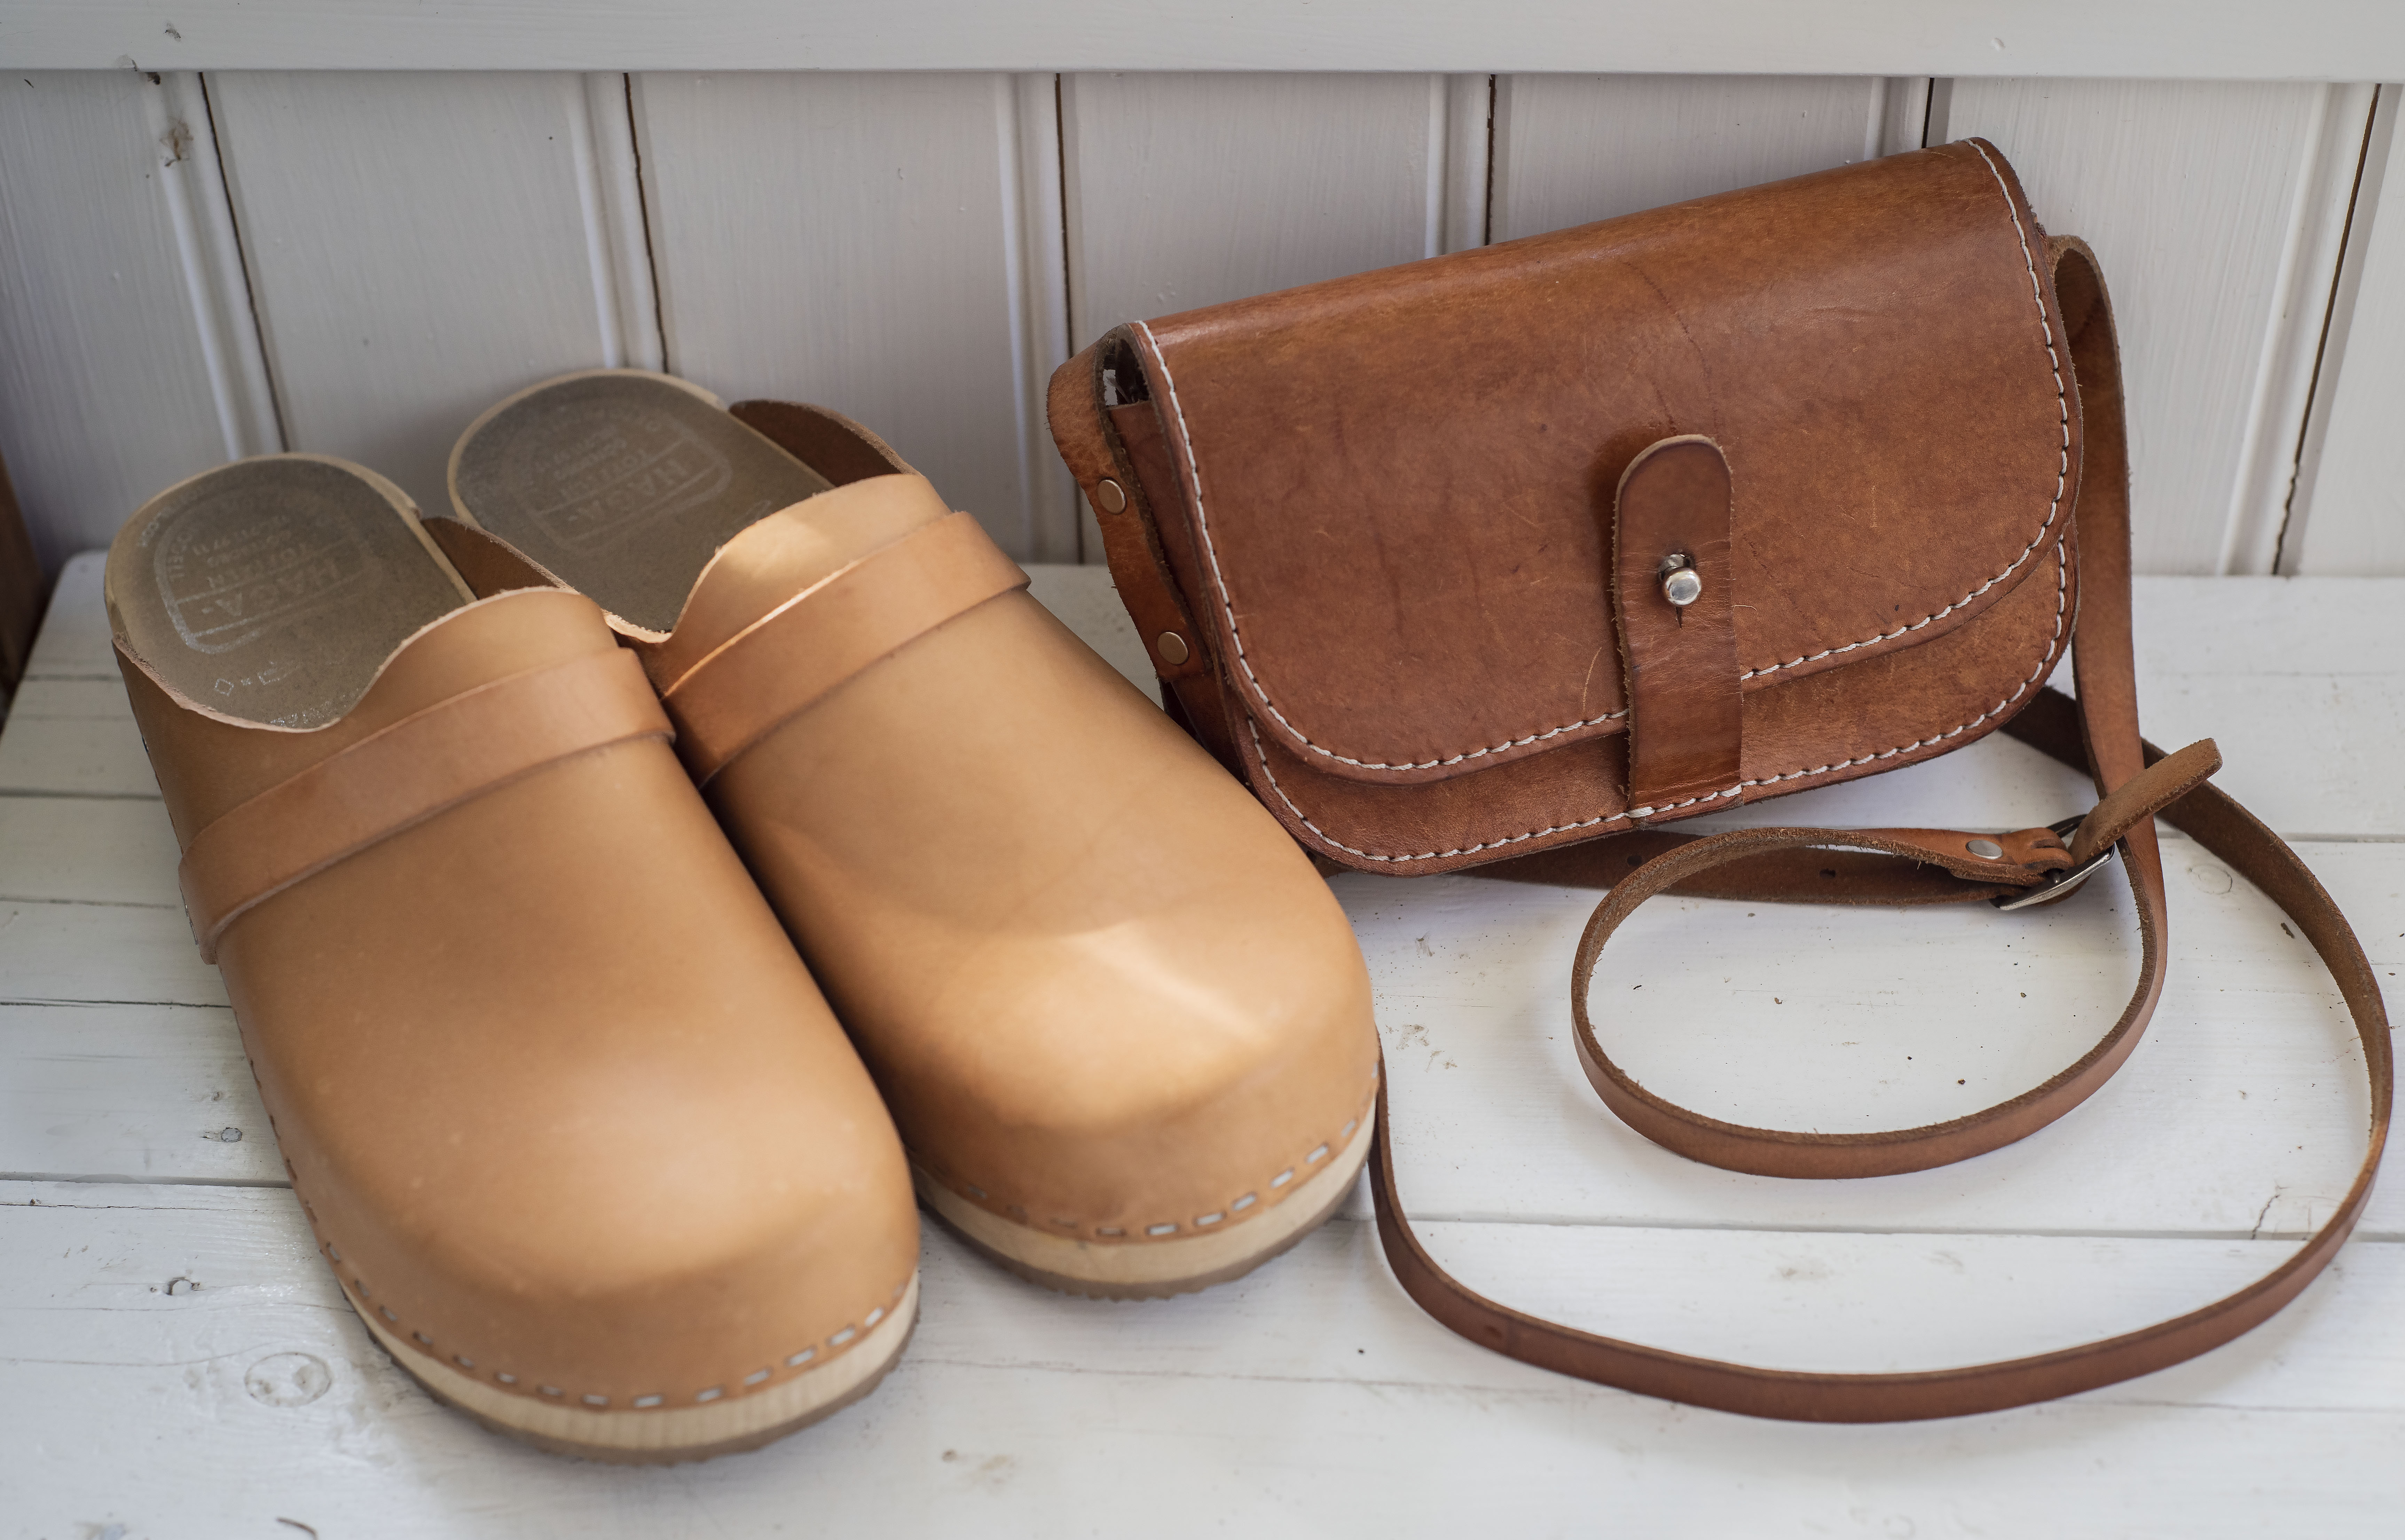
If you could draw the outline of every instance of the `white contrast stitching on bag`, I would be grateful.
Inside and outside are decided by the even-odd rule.
[[[1180,440],[1193,489],[1197,520],[1239,665],[1261,704],[1301,746],[1319,755],[1369,771],[1413,771],[1456,764],[1627,716],[1625,708],[1480,749],[1408,764],[1368,762],[1345,756],[1315,743],[1276,707],[1250,665],[1208,525],[1199,469],[1172,373],[1163,350],[1145,321],[1133,323],[1143,332],[1160,364],[1162,384],[1178,424]]]
[[[1146,321],[1133,323],[1151,346],[1177,427],[1193,490],[1196,520],[1240,669],[1260,704],[1301,746],[1314,753],[1367,771],[1403,772],[1451,766],[1628,716],[1625,708],[1469,751],[1404,763],[1368,762],[1341,754],[1314,742],[1274,705],[1248,661],[1227,582],[1209,527],[1198,463],[1166,355]],[[2060,435],[2057,485],[2044,522],[2024,549],[2007,567],[1954,602],[1910,623],[1848,644],[1746,671],[1737,677],[1740,682],[1867,647],[1919,630],[1971,604],[2017,571],[2040,548],[2059,514],[2067,489],[2069,434],[2068,396],[2028,236],[2007,186],[1985,151],[1973,145],[2002,191],[2024,256],[2057,392]],[[1583,822],[1514,837],[1523,839],[1588,825]],[[1667,811],[1692,805],[1697,798],[1644,812]],[[1483,846],[1436,854],[1457,855],[1489,847]],[[1337,849],[1352,848],[1329,841]]]
[[[1408,855],[1378,855],[1341,843],[1315,825],[1286,791],[1270,766],[1257,723],[1246,718],[1259,763],[1271,787],[1298,821],[1324,845],[1368,860],[1385,862],[1413,861],[1472,854],[1558,833],[1631,821],[1694,805],[1698,802],[1739,798],[1749,789],[1826,774],[1875,761],[1887,760],[1952,739],[2004,711],[2042,678],[2057,653],[2067,620],[2068,559],[2063,541],[2058,539],[2054,548],[2058,567],[2058,603],[2053,630],[2033,669],[2012,693],[1982,714],[1940,734],[1878,752],[1780,775],[1742,781],[1730,788],[1656,807],[1649,806],[1450,849]]]

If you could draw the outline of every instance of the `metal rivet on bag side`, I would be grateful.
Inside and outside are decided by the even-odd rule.
[[[1665,560],[1661,567],[1662,591],[1667,601],[1675,607],[1682,609],[1695,602],[1702,591],[1702,579],[1687,556],[1674,555]]]
[[[1156,640],[1156,651],[1162,661],[1171,666],[1182,665],[1189,657],[1189,649],[1184,638],[1177,632],[1163,632]]]
[[[1099,510],[1108,513],[1117,513],[1124,511],[1128,501],[1124,488],[1114,480],[1105,478],[1099,481],[1094,488],[1093,498]]]
[[[1984,860],[2000,860],[2004,853],[2002,846],[1993,840],[1976,838],[1966,842],[1965,849],[1971,854]]]

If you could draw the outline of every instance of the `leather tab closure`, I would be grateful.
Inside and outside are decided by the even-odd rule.
[[[697,783],[705,783],[736,756],[841,685],[920,637],[993,597],[1026,586],[1029,577],[995,546],[970,513],[954,512],[926,524],[801,591],[724,643],[661,692],[661,699],[678,730],[677,750]]]
[[[570,756],[631,739],[668,736],[669,730],[638,659],[615,647],[468,690],[385,727],[231,809],[197,833],[184,852],[178,878],[203,960],[214,962],[219,939],[235,919],[261,902],[451,807]]]
[[[1629,712],[1629,817],[1642,818],[1717,796],[1733,796],[1741,776],[1742,707],[1735,633],[1730,536],[1732,490],[1727,464],[1715,441],[1691,435],[1659,441],[1639,454],[1623,475],[1616,496],[1613,538],[1613,597],[1626,678]]]

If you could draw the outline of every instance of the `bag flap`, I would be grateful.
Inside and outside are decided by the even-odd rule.
[[[1610,519],[1621,473],[1649,443],[1693,433],[1717,441],[1730,465],[1737,658],[1749,693],[1920,644],[1963,624],[2018,585],[2067,521],[2078,477],[2077,412],[2040,231],[2001,154],[1975,140],[1153,321],[1130,329],[1188,527],[1172,541],[1228,679],[1259,725],[1331,774],[1386,782],[1438,779],[1623,728],[1626,695],[1610,603]]]

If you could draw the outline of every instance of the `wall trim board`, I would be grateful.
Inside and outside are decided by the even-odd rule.
[[[1694,0],[1678,7],[1628,0],[1493,0],[1479,6],[1383,0],[1173,0],[1140,7],[1091,0],[820,0],[801,19],[787,0],[556,0],[550,4],[430,7],[416,0],[179,0],[170,20],[148,0],[15,0],[0,18],[0,63],[11,68],[272,69],[364,68],[636,70],[768,69],[1547,71],[1731,74],[2023,75],[2142,78],[2328,80],[2405,77],[2405,8],[2388,0],[2121,0],[2103,6],[2089,0]]]

